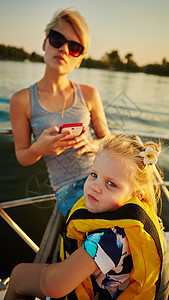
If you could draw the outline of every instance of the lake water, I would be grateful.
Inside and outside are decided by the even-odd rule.
[[[169,77],[162,77],[140,73],[113,72],[113,71],[90,69],[84,69],[80,68],[73,71],[69,78],[73,81],[93,86],[99,90],[102,99],[109,125],[111,130],[118,129],[139,132],[145,132],[151,135],[169,136]],[[36,166],[23,167],[18,164],[15,157],[14,150],[13,139],[12,135],[6,136],[0,135],[0,165],[1,169],[0,178],[0,202],[22,198],[30,196],[35,187],[32,186],[34,180],[36,185],[37,176],[41,185],[37,187],[44,193],[49,186],[44,179],[44,167],[43,162],[39,162]],[[11,128],[9,118],[9,98],[13,93],[22,88],[27,87],[40,79],[43,75],[45,68],[43,63],[0,61],[0,129],[7,128]],[[0,238],[2,245],[0,251],[0,279],[9,276],[10,272],[15,265],[20,262],[33,261],[34,255],[33,251],[16,235],[4,221],[0,217]],[[35,242],[38,246],[39,245],[44,229],[52,208],[51,204],[45,205],[31,205],[9,209],[7,209],[7,212]],[[160,163],[165,172],[168,181],[169,179],[169,144],[165,145],[162,158]],[[163,207],[163,222],[169,232],[169,222],[168,218],[169,208],[169,203],[164,200]],[[49,189],[48,193],[52,192]]]
[[[74,81],[85,84],[91,85],[97,88],[101,95],[109,124],[111,129],[122,129],[148,132],[151,133],[169,135],[168,129],[169,119],[169,77],[161,77],[153,75],[149,75],[142,73],[136,73],[116,72],[104,70],[90,69],[85,69],[81,68],[73,71],[69,78]],[[28,86],[37,81],[43,76],[45,65],[42,63],[20,62],[0,61],[0,97],[3,98],[9,97],[11,93]],[[0,103],[0,108],[1,112],[0,117],[0,128],[5,128],[10,126],[8,113],[9,105],[5,103]]]

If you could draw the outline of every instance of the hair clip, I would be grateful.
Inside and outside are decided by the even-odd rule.
[[[157,158],[159,154],[158,152],[154,150],[151,146],[147,146],[145,150],[140,152],[139,155],[139,156],[143,157],[143,163],[146,165],[150,164],[150,165],[158,163],[157,162]]]

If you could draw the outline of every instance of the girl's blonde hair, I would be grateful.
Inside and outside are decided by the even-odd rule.
[[[140,152],[145,150],[147,146],[151,146],[151,147],[160,154],[161,148],[160,146],[153,142],[147,142],[143,147],[140,143],[135,136],[118,133],[113,133],[111,136],[103,140],[99,152],[105,150],[116,154],[121,155],[122,159],[126,159],[127,165],[130,168],[129,171],[131,174],[131,180],[133,184],[133,188],[136,192],[140,190],[145,192],[142,201],[143,203],[148,205],[153,211],[157,212],[157,206],[158,202],[161,206],[161,190],[160,186],[155,184],[156,178],[154,171],[153,165],[145,165],[143,161],[143,157],[139,155]],[[163,171],[160,170],[161,176]]]
[[[90,34],[88,26],[84,18],[78,11],[69,9],[67,8],[68,9],[61,10],[57,10],[50,21],[47,25],[45,29],[45,33],[46,37],[48,37],[50,30],[54,28],[54,26],[59,25],[61,25],[63,21],[67,22],[70,24],[77,35],[81,42],[84,47],[84,51],[83,54],[86,54],[89,48],[90,44]]]

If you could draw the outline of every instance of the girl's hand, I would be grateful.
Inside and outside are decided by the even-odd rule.
[[[76,142],[75,139],[68,140],[64,140],[64,138],[68,136],[70,133],[69,131],[59,134],[59,130],[57,126],[55,126],[48,129],[45,129],[39,137],[37,141],[33,144],[34,148],[33,150],[39,155],[58,155],[60,154],[67,149],[72,147]]]
[[[72,147],[75,149],[80,149],[77,151],[77,155],[81,155],[86,152],[90,152],[95,153],[98,151],[100,142],[100,139],[94,140],[95,139],[90,140],[87,138],[86,133],[83,133],[83,134],[75,138],[75,143]]]

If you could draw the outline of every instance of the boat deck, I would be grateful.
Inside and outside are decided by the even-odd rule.
[[[6,291],[1,292],[0,290],[0,300],[3,300],[5,295]],[[41,300],[39,298],[35,298],[35,300]]]
[[[0,300],[3,300],[5,295],[5,292],[0,292]]]

